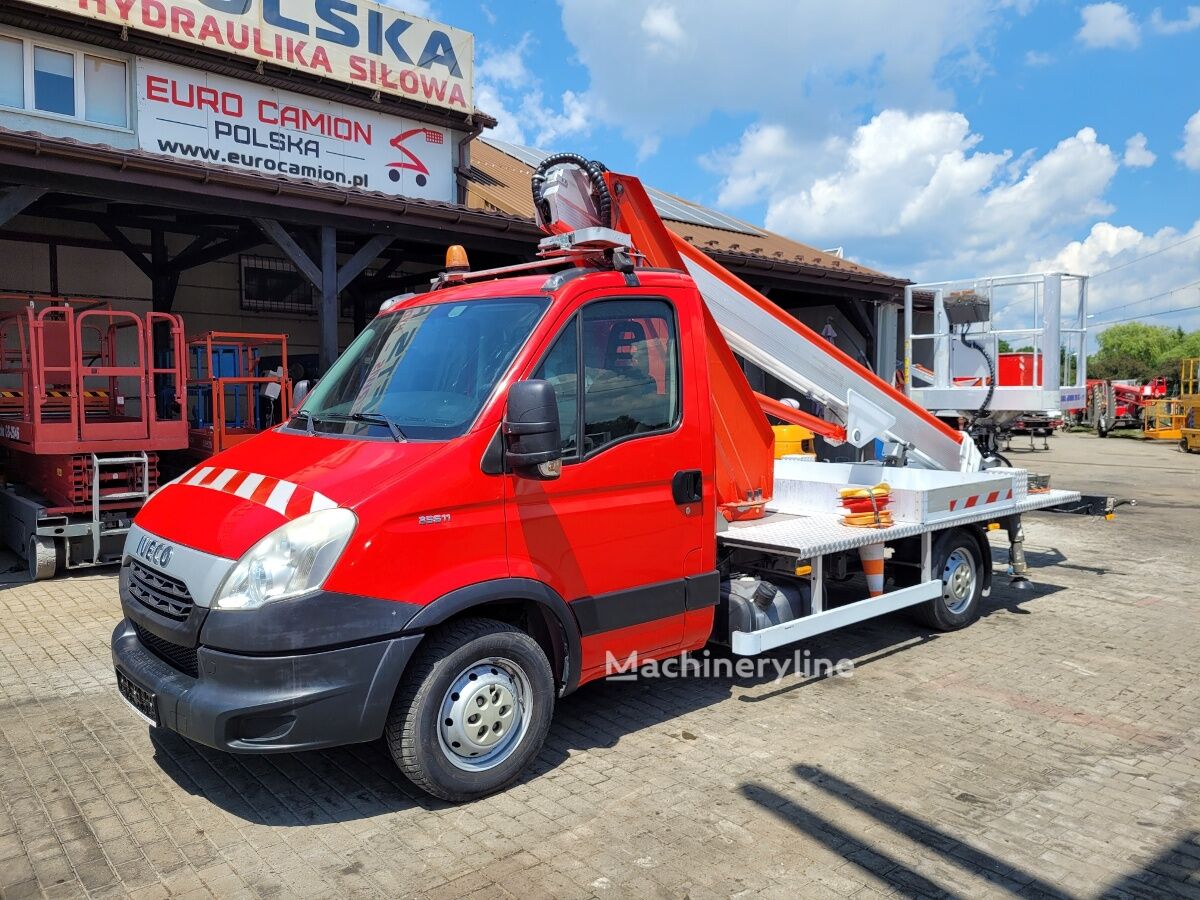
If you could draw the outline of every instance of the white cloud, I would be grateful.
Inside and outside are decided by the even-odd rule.
[[[652,6],[646,10],[641,22],[641,28],[650,39],[649,48],[657,52],[677,47],[683,44],[686,36],[673,6]]]
[[[1118,226],[1106,221],[1095,223],[1083,240],[1071,241],[1050,257],[1034,261],[1031,267],[1037,270],[1058,270],[1092,275],[1089,285],[1089,330],[1097,330],[1123,319],[1144,318],[1149,324],[1166,324],[1192,330],[1200,328],[1200,310],[1169,311],[1197,305],[1200,300],[1194,283],[1200,280],[1200,219],[1184,232],[1168,227],[1148,235],[1130,226]]]
[[[531,79],[531,75],[525,64],[525,56],[533,36],[527,32],[520,39],[518,43],[502,50],[491,52],[482,58],[476,69],[476,78],[491,84],[517,88],[524,87]]]
[[[1188,6],[1183,18],[1172,20],[1165,19],[1160,9],[1155,9],[1150,18],[1150,27],[1159,34],[1172,35],[1189,32],[1200,28],[1200,6]]]
[[[1079,41],[1089,48],[1113,48],[1137,46],[1140,41],[1140,28],[1126,7],[1119,3],[1110,2],[1087,5],[1081,9],[1082,26],[1076,36]]]
[[[520,109],[522,126],[532,135],[532,141],[535,146],[551,149],[560,149],[554,146],[555,142],[564,137],[585,134],[591,129],[591,111],[586,97],[569,90],[562,92],[558,109],[545,105],[541,90],[534,90],[523,98]]]
[[[854,256],[914,277],[939,277],[1004,269],[1061,245],[1079,224],[1111,212],[1103,197],[1118,167],[1117,156],[1086,127],[1043,154],[987,151],[962,114],[950,111],[915,114],[887,109],[846,137],[808,145],[779,124],[749,128],[736,148],[706,158],[709,169],[725,171],[719,202],[733,206],[765,201],[767,227],[815,245],[847,245]]]
[[[926,0],[912,4],[866,0],[851,5],[839,0],[765,0],[731,5],[725,0],[690,0],[686,4],[664,0],[595,0],[562,3],[562,26],[590,80],[587,93],[596,117],[640,144],[649,136],[685,133],[717,112],[799,123],[794,128],[810,138],[856,121],[864,109],[894,107],[924,109],[945,107],[953,100],[943,86],[947,73],[975,74],[983,69],[991,34],[1003,17],[1020,13],[1028,4],[993,0]]]
[[[527,32],[517,43],[505,48],[488,50],[482,57],[476,69],[475,102],[479,109],[498,119],[498,126],[487,133],[491,136],[514,143],[549,147],[562,137],[588,133],[592,119],[587,97],[569,90],[561,93],[557,107],[547,103],[538,79],[531,73],[525,60],[536,39]]]
[[[1029,50],[1025,55],[1025,64],[1031,67],[1044,67],[1050,65],[1054,62],[1054,57],[1048,52]]]
[[[1190,169],[1200,171],[1200,110],[1190,117],[1185,126],[1184,133],[1184,143],[1180,151],[1176,152],[1176,157]]]
[[[1127,139],[1122,163],[1128,168],[1143,168],[1153,166],[1158,156],[1148,149],[1146,136],[1140,132]]]

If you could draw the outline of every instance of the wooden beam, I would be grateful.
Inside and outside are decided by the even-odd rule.
[[[372,276],[372,280],[378,279],[383,280],[389,278],[405,262],[405,256],[401,253],[396,253]]]
[[[345,289],[385,249],[396,239],[392,235],[378,234],[372,237],[341,266],[337,274],[337,288],[339,292]]]
[[[116,248],[122,252],[149,278],[153,281],[155,277],[154,267],[142,252],[115,226],[106,222],[98,222],[97,226],[109,239]]]
[[[321,268],[319,274],[319,284],[320,292],[318,312],[319,331],[320,363],[323,371],[327,373],[338,355],[338,279],[336,230],[329,226],[321,226],[320,231],[320,248]]]
[[[0,197],[0,228],[5,225],[46,193],[48,189],[44,187],[31,185],[22,185],[12,189]]]
[[[170,264],[173,269],[179,272],[198,267],[253,248],[265,242],[264,236],[255,231],[247,229],[234,236],[194,250],[190,247],[178,255]]]
[[[322,270],[304,251],[295,240],[278,221],[262,218],[254,218],[254,222],[263,232],[289,259],[314,287],[321,291],[323,284]],[[335,264],[333,277],[336,285],[336,246],[334,246]]]

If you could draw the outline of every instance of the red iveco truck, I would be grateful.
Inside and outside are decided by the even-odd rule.
[[[123,617],[111,640],[119,690],[139,716],[203,744],[233,752],[284,752],[385,738],[397,765],[422,789],[455,802],[477,797],[511,784],[541,748],[556,698],[606,674],[611,659],[650,661],[720,642],[749,655],[904,607],[915,607],[933,627],[949,631],[972,623],[991,584],[988,524],[1008,529],[1014,578],[1024,578],[1020,513],[1081,501],[1071,492],[1031,493],[1022,470],[982,469],[971,439],[946,427],[664,229],[639,181],[565,154],[544,162],[533,185],[546,238],[538,262],[492,272],[448,271],[426,293],[389,300],[287,422],[214,457],[158,491],[135,518],[119,573]],[[861,447],[887,441],[889,466],[774,460],[767,413]],[[847,528],[838,505],[838,489],[888,481],[894,524],[885,528]],[[886,559],[890,590],[832,605],[825,575],[855,573],[863,547]],[[733,350],[822,404],[830,416],[818,419],[751,392]]]

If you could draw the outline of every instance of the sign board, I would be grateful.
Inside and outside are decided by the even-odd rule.
[[[231,166],[271,175],[432,200],[453,202],[456,193],[452,162],[454,133],[403,118],[343,105],[140,57],[136,67],[139,146],[144,150],[202,164]]]
[[[473,35],[367,0],[24,0],[31,4],[124,26],[136,30],[360,86],[462,113],[473,113]]]

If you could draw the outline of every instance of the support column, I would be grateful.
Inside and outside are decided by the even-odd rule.
[[[894,385],[897,366],[897,345],[898,307],[892,303],[881,302],[875,306],[875,343],[874,362],[875,372],[884,380]]]
[[[255,223],[305,276],[318,292],[319,359],[322,370],[327,371],[338,355],[338,297],[395,238],[388,235],[376,235],[369,238],[339,269],[337,253],[337,230],[329,225],[319,228],[317,251],[318,261],[314,262],[310,255],[277,220],[254,219]]]
[[[320,366],[326,373],[338,355],[338,280],[336,230],[330,226],[322,226],[320,230],[320,290],[318,310],[318,319],[320,335]]]

